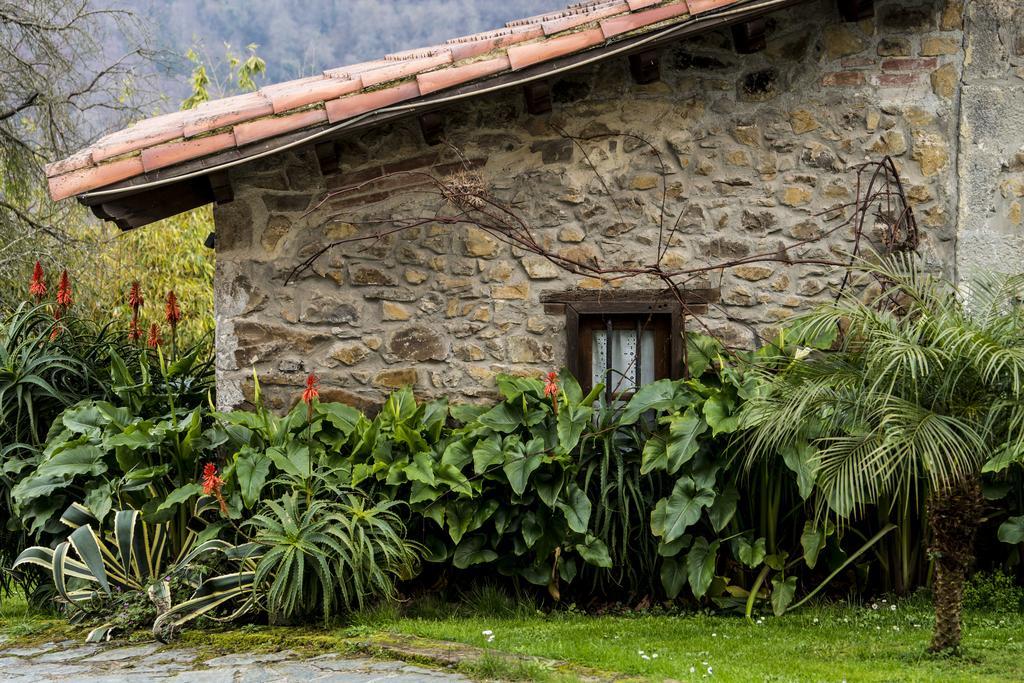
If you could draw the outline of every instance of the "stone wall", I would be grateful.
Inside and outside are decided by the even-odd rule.
[[[922,228],[921,250],[936,267],[952,267],[958,192],[954,145],[959,129],[959,86],[963,63],[961,6],[957,1],[879,2],[875,21],[841,23],[832,0],[773,14],[765,52],[738,56],[726,30],[678,44],[663,52],[661,82],[633,84],[623,58],[603,63],[552,83],[554,112],[540,117],[525,113],[520,91],[453,106],[444,112],[448,145],[426,146],[415,121],[397,123],[342,140],[340,169],[323,175],[311,151],[261,161],[232,175],[236,200],[217,208],[217,357],[220,403],[235,407],[251,397],[253,367],[273,407],[287,408],[308,371],[322,376],[324,396],[371,408],[392,388],[412,383],[419,394],[473,400],[491,395],[495,372],[540,373],[564,364],[564,323],[559,315],[546,315],[538,300],[543,291],[602,287],[599,281],[567,275],[539,257],[525,255],[478,229],[435,224],[330,251],[296,282],[285,287],[284,279],[299,261],[331,241],[374,232],[400,218],[430,217],[443,205],[413,176],[374,179],[390,171],[416,169],[449,174],[468,162],[495,194],[516,205],[545,245],[578,260],[639,265],[654,260],[664,192],[666,224],[680,224],[665,261],[683,267],[787,248],[794,259],[830,259],[852,250],[852,229],[795,249],[792,245],[827,232],[854,197],[855,166],[889,153],[899,166]],[[748,346],[796,311],[828,297],[840,274],[827,267],[765,263],[715,274],[707,284],[721,289],[721,300],[696,324],[739,346]],[[626,137],[602,137],[577,145],[560,135],[559,128],[579,137],[618,133],[640,136],[657,147],[666,169],[642,142]],[[618,286],[642,288],[657,284],[629,279]]]
[[[962,82],[962,109],[958,169],[960,187],[957,262],[961,276],[969,278],[972,270],[996,268],[1005,272],[1024,272],[1024,111],[1024,5],[1018,0],[981,0],[966,4],[965,65]]]

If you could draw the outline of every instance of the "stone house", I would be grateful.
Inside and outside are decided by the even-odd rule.
[[[855,197],[856,167],[867,160],[892,156],[919,224],[919,250],[930,263],[958,274],[980,265],[1015,269],[1024,250],[1024,11],[1015,0],[593,0],[491,31],[289,82],[140,122],[47,169],[53,199],[76,196],[99,216],[129,230],[212,201],[215,205],[218,400],[226,407],[244,404],[255,367],[274,406],[289,406],[308,371],[322,376],[324,396],[372,409],[393,388],[412,384],[418,393],[472,401],[492,394],[496,372],[541,373],[568,364],[586,385],[609,369],[622,373],[626,387],[678,373],[682,328],[708,330],[737,346],[750,346],[794,312],[828,297],[841,276],[827,261],[853,249],[854,232],[828,227]],[[479,183],[527,223],[543,254],[522,249],[488,228],[433,218],[452,214],[432,177]],[[678,270],[768,253],[783,256],[703,273],[681,305],[654,276],[608,279],[559,267],[547,254],[575,263],[639,268],[656,260]],[[302,270],[295,266],[339,240]]]

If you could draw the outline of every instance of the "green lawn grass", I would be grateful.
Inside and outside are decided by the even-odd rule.
[[[221,654],[234,651],[272,651],[290,649],[320,653],[327,651],[352,652],[352,637],[388,633],[459,642],[494,651],[559,660],[637,680],[812,681],[1024,681],[1024,613],[967,612],[963,653],[958,657],[935,657],[926,653],[932,622],[929,606],[920,599],[894,604],[881,601],[863,606],[823,606],[806,608],[779,618],[763,615],[753,625],[740,616],[648,613],[596,616],[570,610],[542,612],[528,603],[516,603],[496,591],[472,591],[464,601],[451,603],[427,597],[401,607],[384,607],[357,613],[349,624],[335,626],[277,627],[250,626],[206,629],[193,626],[182,634],[180,645]],[[58,616],[32,613],[19,596],[0,602],[0,633],[9,643],[84,637],[84,627],[69,627]],[[462,670],[476,679],[575,681],[573,673],[528,661],[518,662],[495,656],[468,663]],[[490,643],[483,631],[494,633]]]
[[[19,591],[7,596],[0,596],[0,640],[15,642],[26,642],[59,632],[66,632],[69,628],[65,620],[56,615],[30,609],[23,595]]]
[[[387,610],[361,615],[362,628],[461,642],[506,652],[556,659],[606,671],[632,675],[644,680],[805,681],[991,681],[1024,680],[1024,614],[988,615],[973,612],[966,616],[964,649],[961,657],[936,657],[926,653],[932,621],[926,605],[896,605],[881,603],[864,607],[813,607],[778,618],[765,616],[752,625],[741,617],[702,615],[660,615],[590,616],[572,612],[500,614],[488,617],[464,609],[453,614],[401,615]],[[483,631],[493,631],[494,640],[488,643]]]

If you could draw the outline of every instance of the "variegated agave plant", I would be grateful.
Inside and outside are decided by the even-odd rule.
[[[165,524],[146,524],[137,510],[122,510],[115,513],[112,531],[103,532],[99,522],[86,506],[76,503],[65,512],[60,521],[72,530],[66,540],[52,549],[39,546],[29,548],[20,554],[13,566],[36,565],[49,570],[59,598],[74,610],[73,619],[81,620],[99,616],[107,599],[132,591],[143,592],[156,608],[157,617],[153,625],[153,634],[164,641],[185,623],[229,603],[236,608],[218,619],[234,619],[253,608],[256,602],[253,587],[258,550],[255,544],[232,545],[216,538],[205,540],[193,532],[192,541],[176,559],[166,557],[168,531]],[[237,566],[237,571],[203,579],[195,569],[196,560],[212,554],[220,554]],[[171,581],[179,578],[195,590],[189,599],[176,605],[172,604]],[[87,642],[98,642],[111,639],[117,627],[111,623],[105,623],[89,631]],[[217,501],[202,497],[196,504],[196,517]]]

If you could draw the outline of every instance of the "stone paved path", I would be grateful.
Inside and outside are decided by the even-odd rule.
[[[197,663],[196,651],[155,644],[120,646],[84,645],[73,640],[26,648],[5,648],[0,642],[0,681],[23,683],[57,682],[64,683],[282,683],[286,682],[367,683],[379,681],[397,683],[445,683],[470,680],[458,674],[427,669],[400,662],[344,658],[333,653],[304,659],[292,652],[257,655],[227,655]]]

